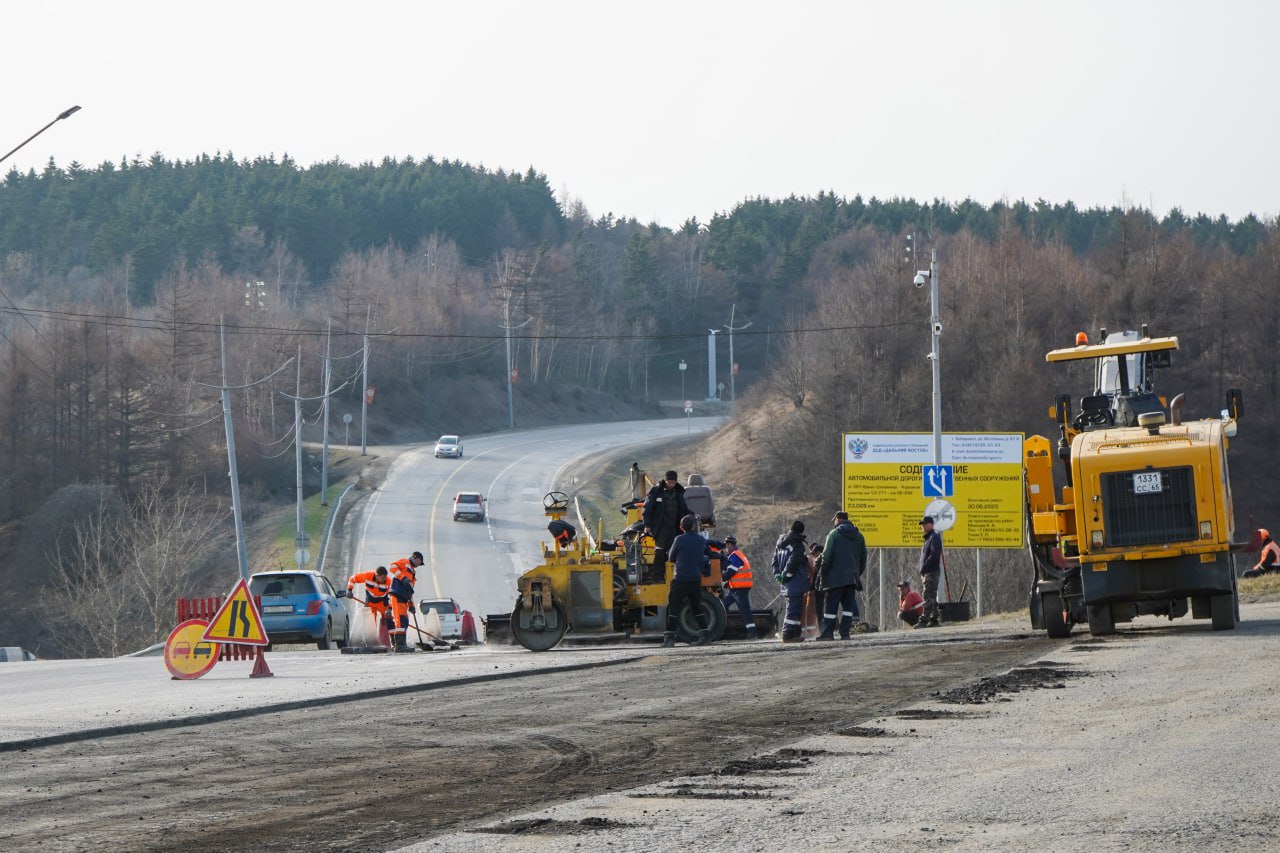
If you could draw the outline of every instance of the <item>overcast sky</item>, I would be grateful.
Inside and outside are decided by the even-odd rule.
[[[425,155],[546,174],[559,197],[580,198],[595,217],[610,212],[676,228],[691,215],[703,221],[748,197],[835,192],[843,196],[1074,201],[1080,206],[1131,204],[1239,217],[1280,213],[1278,54],[1280,3],[1267,0],[1055,2],[797,2],[562,2],[558,0],[419,2],[59,2],[6,4],[0,12],[4,105],[0,152],[9,150],[73,103],[83,107],[0,166],[41,169],[48,159],[92,165],[159,152],[171,160],[228,150],[240,158],[287,153],[302,165],[335,158],[351,163]]]

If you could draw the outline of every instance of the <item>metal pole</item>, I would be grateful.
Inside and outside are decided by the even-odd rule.
[[[728,328],[729,334],[729,356],[730,378],[730,395],[731,403],[736,401],[736,393],[734,373],[735,362],[734,359],[734,347],[733,342],[734,322],[736,310],[736,303],[731,306],[731,320]]]
[[[940,359],[940,342],[941,326],[939,308],[939,286],[937,268],[937,251],[933,248],[931,258],[930,271],[931,335],[932,392],[933,436],[933,465],[942,465]]]
[[[367,422],[368,400],[368,375],[369,343],[368,330],[370,309],[367,310],[366,331],[363,337],[362,371],[362,397],[361,420],[361,456],[367,455]]]
[[[4,161],[34,139],[44,132],[55,123],[68,117],[81,109],[81,106],[76,105],[65,110],[43,127],[18,145],[0,157],[0,162]]]
[[[983,606],[982,589],[983,574],[982,565],[982,550],[978,548],[976,560],[976,618],[981,618]]]
[[[301,388],[301,345],[298,349],[298,364],[296,386],[296,395],[294,399],[295,463],[296,497],[296,533],[295,540],[296,550],[295,557],[299,571],[305,567],[305,562],[302,558],[303,540],[305,529],[305,521],[303,467]]]
[[[228,451],[229,472],[239,571],[241,579],[247,581],[249,577],[247,554],[247,546],[243,521],[236,460],[234,429],[231,411],[230,389],[227,383],[227,372],[225,338],[225,328],[220,317],[221,370],[222,378],[221,399]]]
[[[717,381],[716,372],[716,335],[718,330],[709,330],[708,343],[708,390],[707,399],[712,400],[716,399],[716,385]]]
[[[326,352],[324,370],[324,394],[322,406],[323,412],[322,473],[321,506],[328,506],[328,470],[330,391],[331,369],[330,355],[331,351],[331,322],[330,331],[326,338]]]
[[[510,293],[505,304],[505,324],[506,356],[507,390],[509,418],[509,429],[514,430],[513,388],[512,377],[512,360],[510,314]]]
[[[882,631],[886,629],[885,613],[884,556],[884,549],[880,547],[878,561],[878,610],[879,624]]]

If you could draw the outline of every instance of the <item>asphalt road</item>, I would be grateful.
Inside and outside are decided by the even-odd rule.
[[[1040,654],[1053,643],[1007,628],[975,627],[866,636],[846,642],[784,646],[775,641],[723,643],[707,648],[624,646],[611,650],[559,649],[542,654],[492,650],[365,656],[311,651],[270,655],[276,678],[248,681],[248,665],[222,663],[198,682],[169,682],[158,659],[64,662],[60,691],[46,683],[39,702],[72,702],[88,721],[124,711],[153,722],[137,731],[64,743],[0,745],[0,849],[54,851],[384,851],[540,807],[712,769],[754,764],[764,752],[808,735],[835,735],[919,697],[931,688],[961,685]],[[0,688],[8,695],[37,695],[24,680],[41,678],[40,662],[0,668]],[[199,718],[212,691],[253,713],[232,719]],[[186,721],[155,712],[162,697],[187,696]],[[337,699],[288,707],[270,704],[303,689]],[[102,689],[77,690],[77,676],[96,671]],[[368,685],[368,698],[356,698],[358,682]],[[374,693],[389,678],[397,688]]]
[[[718,418],[693,418],[687,423],[683,420],[653,420],[568,426],[477,437],[464,437],[463,459],[434,459],[432,444],[402,453],[378,490],[363,509],[355,561],[359,571],[387,564],[418,550],[426,556],[426,572],[420,572],[417,588],[419,598],[452,597],[478,617],[491,613],[509,613],[515,597],[515,577],[540,563],[540,542],[548,541],[542,498],[554,489],[572,493],[572,485],[557,481],[560,472],[575,461],[613,447],[639,445],[707,431],[719,423]],[[452,521],[452,499],[458,491],[478,491],[487,498],[486,522]],[[662,460],[641,460],[644,468],[666,467]],[[600,472],[605,477],[625,478],[626,470]]]

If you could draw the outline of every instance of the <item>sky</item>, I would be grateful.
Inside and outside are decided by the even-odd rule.
[[[747,198],[834,193],[845,197],[1074,202],[1081,207],[1131,204],[1166,211],[1275,217],[1280,211],[1280,63],[1276,49],[1280,3],[1267,0],[1148,0],[775,2],[563,2],[556,0],[433,2],[218,2],[6,3],[0,15],[1,152],[7,151],[74,103],[83,110],[54,125],[1,165],[0,170],[77,162],[87,167],[159,153],[172,160],[230,151],[238,158],[287,154],[303,166],[336,158],[349,163],[428,156],[511,170],[543,172],[561,201],[580,200],[594,217],[610,213],[675,228],[693,216],[704,222]]]

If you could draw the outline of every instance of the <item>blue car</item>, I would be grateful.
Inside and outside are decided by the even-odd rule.
[[[329,580],[316,571],[294,571],[257,572],[249,578],[250,595],[260,596],[263,627],[271,644],[315,642],[319,650],[346,647],[349,638],[350,620],[347,611]]]

